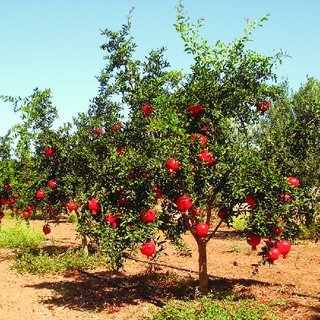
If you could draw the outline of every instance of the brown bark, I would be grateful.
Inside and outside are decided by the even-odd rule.
[[[207,246],[206,242],[201,239],[197,239],[198,248],[199,260],[198,259],[199,265],[199,287],[200,293],[206,295],[208,292],[208,281],[207,262]]]
[[[88,238],[85,231],[80,234],[81,238],[83,251],[84,251],[85,255],[89,255],[88,242]],[[80,219],[80,215],[79,212],[82,212],[82,208],[84,207],[80,207],[79,209],[75,211],[77,218],[78,221]]]
[[[82,245],[83,250],[86,256],[87,255],[89,254],[88,245],[88,241],[86,233],[82,233],[81,235]]]

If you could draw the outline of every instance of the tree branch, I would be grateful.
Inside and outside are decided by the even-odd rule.
[[[224,220],[225,219],[221,219],[215,228],[211,233],[207,239],[206,238],[206,243],[208,243],[217,231],[221,225]]]

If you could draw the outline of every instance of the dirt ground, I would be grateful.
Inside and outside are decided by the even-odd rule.
[[[246,298],[253,298],[259,303],[268,305],[272,309],[278,310],[278,319],[320,319],[320,243],[302,241],[294,246],[287,259],[280,259],[272,266],[262,266],[257,275],[253,275],[251,264],[257,263],[260,258],[248,246],[244,238],[239,236],[231,230],[223,229],[208,245],[208,268],[210,275],[210,288],[219,297],[234,295],[239,299]],[[101,279],[74,272],[62,275],[47,275],[43,277],[30,274],[21,276],[9,268],[14,261],[10,258],[15,251],[0,249],[0,320],[43,319],[67,320],[82,319],[89,320],[122,319],[139,319],[148,313],[151,307],[156,308],[153,303],[144,299],[132,290],[115,288]],[[126,286],[138,286],[140,291],[162,301],[173,299],[182,299],[187,295],[192,296],[197,285],[195,274],[163,267],[149,274],[145,263],[128,260],[122,272],[112,272],[101,269],[92,271],[90,273]],[[62,223],[58,226],[52,225],[52,232],[47,238],[47,245],[76,245],[80,242],[76,238],[75,225],[68,223]],[[168,254],[159,260],[163,263],[192,270],[197,270],[197,256],[190,257],[180,257],[172,246],[168,246],[166,250]],[[186,242],[195,253],[195,244],[191,236],[186,236]],[[34,221],[31,226],[41,229],[42,222]],[[145,260],[139,252],[136,257]]]

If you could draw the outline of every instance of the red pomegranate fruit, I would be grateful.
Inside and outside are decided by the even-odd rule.
[[[252,250],[256,250],[256,247],[260,244],[261,240],[261,237],[259,235],[255,234],[251,234],[247,236],[247,242],[252,248]]]
[[[209,228],[207,224],[208,223],[199,223],[198,225],[197,223],[195,230],[196,230],[196,234],[200,237],[204,237],[208,234]]]
[[[185,212],[191,208],[193,203],[191,198],[186,195],[182,195],[184,196],[179,197],[176,202],[178,208],[180,212]]]
[[[156,214],[155,210],[152,209],[148,209],[141,212],[141,217],[142,221],[143,221],[147,223],[152,223],[156,218]]]
[[[148,258],[154,253],[156,248],[154,243],[152,242],[148,242],[143,244],[142,245],[140,250],[142,254],[147,256]]]

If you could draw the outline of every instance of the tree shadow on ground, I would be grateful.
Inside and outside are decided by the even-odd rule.
[[[183,300],[195,299],[198,283],[194,277],[188,276],[182,277],[173,273],[165,272],[147,272],[129,276],[122,272],[109,271],[93,272],[89,272],[92,276],[85,275],[76,270],[65,275],[65,279],[58,281],[45,281],[39,284],[27,285],[37,289],[49,289],[57,293],[53,296],[44,298],[43,304],[61,307],[67,307],[71,309],[97,311],[102,310],[108,306],[113,306],[121,307],[129,305],[139,305],[141,300],[147,300],[138,293],[150,296],[154,298],[153,303],[159,305],[159,301],[165,303],[172,299]],[[255,285],[270,286],[275,286],[269,283],[252,279],[231,279],[217,278],[215,279],[210,279],[209,284],[210,289],[214,294],[215,299],[221,300],[233,294],[235,286],[241,286],[242,290],[237,290],[236,300],[251,298],[255,298],[247,288]],[[109,281],[120,285],[124,288],[117,288]]]
[[[314,320],[319,320],[320,318],[320,306],[316,306],[305,304],[307,303],[300,302],[296,302],[290,301],[283,307],[279,307],[280,313],[285,312],[288,316],[292,316],[293,319],[295,315],[298,319]]]
[[[172,299],[183,300],[195,299],[198,285],[197,279],[189,273],[183,276],[177,274],[169,271],[165,272],[166,268],[152,267],[155,272],[150,272],[150,266],[143,271],[134,275],[129,275],[124,272],[114,271],[90,271],[85,274],[80,271],[69,271],[64,273],[64,279],[57,281],[44,281],[41,283],[27,286],[39,289],[49,289],[54,291],[54,295],[44,298],[42,302],[46,305],[54,307],[65,307],[76,310],[101,311],[111,306],[124,307],[130,305],[139,305],[142,300],[147,300],[148,296],[152,299],[148,300],[156,305],[161,306]],[[213,292],[213,298],[219,300],[232,296],[234,301],[245,299],[256,299],[255,292],[250,288],[256,286],[267,287],[274,291],[279,291],[279,287],[281,286],[282,295],[289,298],[295,296],[307,299],[320,299],[317,297],[302,293],[293,293],[295,286],[288,284],[284,286],[255,279],[247,279],[227,278],[210,276],[209,285],[210,292]],[[317,315],[313,319],[320,319],[319,314],[319,307],[314,307],[310,305],[304,305],[302,300],[283,307],[287,309],[291,307],[301,307],[311,313]],[[48,254],[55,254],[64,252],[70,249],[76,251],[81,249],[79,247],[61,246],[52,245],[43,248]]]

